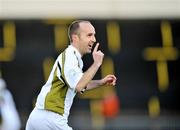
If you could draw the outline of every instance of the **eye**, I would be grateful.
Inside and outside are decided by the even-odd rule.
[[[90,37],[93,36],[93,33],[90,33],[86,36]]]

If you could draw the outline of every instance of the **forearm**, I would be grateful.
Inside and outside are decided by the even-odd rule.
[[[91,81],[98,70],[100,66],[101,65],[98,65],[94,63],[93,63],[88,70],[84,73],[82,77],[76,86],[76,90],[77,92],[81,92],[85,87],[86,89],[86,87]]]
[[[110,75],[107,75],[103,78],[99,80],[93,80],[88,83],[90,84],[88,84],[86,89],[88,90],[93,89],[97,87],[103,86],[104,85],[115,86],[116,84],[116,77],[114,75],[108,74]]]
[[[93,89],[99,87],[103,85],[103,80],[102,79],[100,80],[94,80],[90,81],[88,85],[87,86],[87,90]]]

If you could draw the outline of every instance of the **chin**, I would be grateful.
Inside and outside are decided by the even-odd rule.
[[[92,52],[89,48],[86,53],[88,54]]]
[[[86,53],[91,53],[93,51],[90,50]]]

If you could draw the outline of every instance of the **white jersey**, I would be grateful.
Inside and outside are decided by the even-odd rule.
[[[69,114],[70,109],[72,105],[75,94],[76,96],[76,92],[75,88],[77,84],[81,78],[83,74],[82,70],[83,66],[83,62],[81,58],[81,56],[77,49],[75,48],[71,45],[69,45],[67,49],[62,53],[58,56],[57,60],[56,60],[49,77],[46,83],[42,88],[40,93],[38,96],[36,104],[36,108],[41,109],[45,109],[51,111],[52,111],[61,115],[67,119]]]

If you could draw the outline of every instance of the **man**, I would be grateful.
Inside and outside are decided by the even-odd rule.
[[[60,54],[55,62],[49,77],[46,83],[42,88],[40,93],[37,99],[36,105],[29,118],[26,126],[26,130],[72,130],[72,128],[68,126],[68,117],[72,103],[73,103],[73,99],[77,92],[82,93],[86,90],[92,89],[104,85],[109,85],[114,86],[116,83],[116,77],[113,75],[109,75],[99,80],[92,80],[102,63],[103,61],[104,54],[98,49],[99,43],[97,43],[92,53],[93,59],[94,60],[93,64],[89,67],[87,71],[83,73],[82,71],[83,65],[82,56],[88,53],[91,53],[93,45],[96,41],[95,34],[95,29],[89,21],[85,21],[81,20],[82,21],[74,21],[70,26],[68,32],[69,38],[71,43],[65,51]]]

